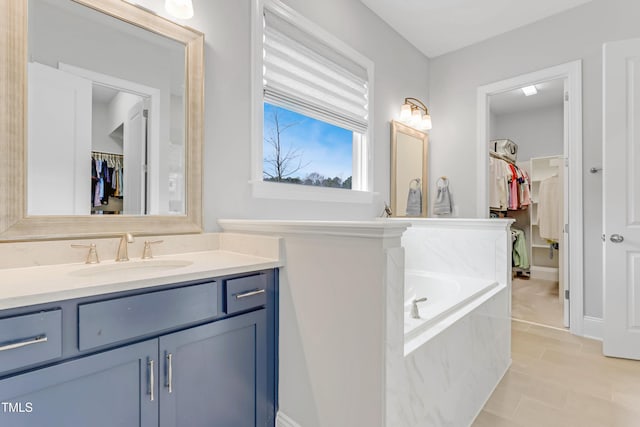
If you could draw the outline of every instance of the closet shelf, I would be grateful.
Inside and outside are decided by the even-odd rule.
[[[531,247],[535,249],[544,249],[548,250],[550,246],[551,245],[537,244],[532,244]]]

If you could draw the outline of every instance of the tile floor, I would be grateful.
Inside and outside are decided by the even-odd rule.
[[[515,278],[512,282],[512,318],[519,319],[560,328],[563,328],[563,308],[558,296],[558,282],[535,279],[525,279]]]
[[[474,423],[474,427],[640,427],[640,361],[602,357],[602,347],[600,342],[575,336],[567,332],[516,321],[512,321],[512,365]]]

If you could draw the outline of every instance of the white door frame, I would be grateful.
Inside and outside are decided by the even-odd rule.
[[[564,152],[567,157],[569,187],[568,238],[569,254],[568,258],[570,295],[570,332],[577,335],[583,335],[584,312],[583,301],[584,288],[583,275],[583,227],[582,126],[582,60],[574,61],[479,87],[477,91],[477,183],[477,218],[488,218],[489,195],[488,188],[488,172],[489,156],[488,151],[490,110],[489,109],[489,96],[509,91],[526,86],[557,79],[566,79],[566,89],[569,95],[568,106],[568,136],[565,142]]]

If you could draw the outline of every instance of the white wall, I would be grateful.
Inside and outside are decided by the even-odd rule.
[[[389,201],[390,121],[397,113],[405,97],[416,97],[428,103],[429,60],[389,27],[358,0],[328,0],[324,1],[284,0],[287,4],[335,35],[375,62],[374,117],[374,191],[381,193],[372,204],[347,204],[256,199],[251,196],[251,116],[251,51],[250,47],[251,27],[251,4],[256,0],[194,0],[195,16],[187,24],[205,33],[205,100],[204,205],[205,230],[217,230],[217,218],[345,219],[364,219],[381,214],[384,200]]]
[[[434,118],[434,127],[431,133],[430,179],[446,174],[457,191],[454,195],[459,206],[459,215],[471,217],[477,212],[474,179],[476,171],[475,145],[476,141],[476,91],[479,86],[578,59],[583,60],[583,127],[584,197],[585,315],[602,317],[602,254],[600,237],[602,228],[602,193],[601,174],[589,174],[588,168],[602,164],[602,46],[604,42],[640,36],[637,18],[640,14],[640,2],[632,0],[595,0],[590,3],[478,44],[431,60],[430,77],[430,109]]]
[[[110,135],[114,129],[111,126],[109,112],[109,105],[104,103],[94,101],[92,105],[92,136],[91,147],[92,151],[98,151],[110,153],[123,154],[123,147],[122,140],[118,140],[110,136]]]
[[[221,222],[226,232],[272,234],[283,238],[282,256],[285,266],[279,272],[279,410],[297,424],[279,422],[277,426],[330,427],[394,427],[399,424],[385,424],[391,367],[388,362],[391,353],[395,355],[394,366],[402,366],[403,284],[403,250],[399,243],[408,223],[397,221],[330,222],[320,221],[244,221],[231,220]],[[397,302],[390,308],[388,302],[393,299]],[[389,328],[392,317],[395,327]]]
[[[518,144],[518,162],[526,161],[533,157],[563,155],[564,121],[564,111],[563,106],[559,105],[520,112],[503,114],[495,116],[490,133],[494,135],[494,139],[510,139]]]

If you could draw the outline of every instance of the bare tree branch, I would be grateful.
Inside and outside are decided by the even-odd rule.
[[[274,125],[270,135],[264,138],[265,142],[269,144],[273,149],[272,155],[264,158],[264,164],[270,166],[264,168],[263,175],[272,180],[281,181],[292,176],[302,169],[312,163],[310,161],[303,164],[303,158],[304,152],[299,149],[291,147],[285,148],[283,144],[282,134],[287,130],[301,123],[302,122],[281,123],[277,110],[273,110],[270,118]]]

